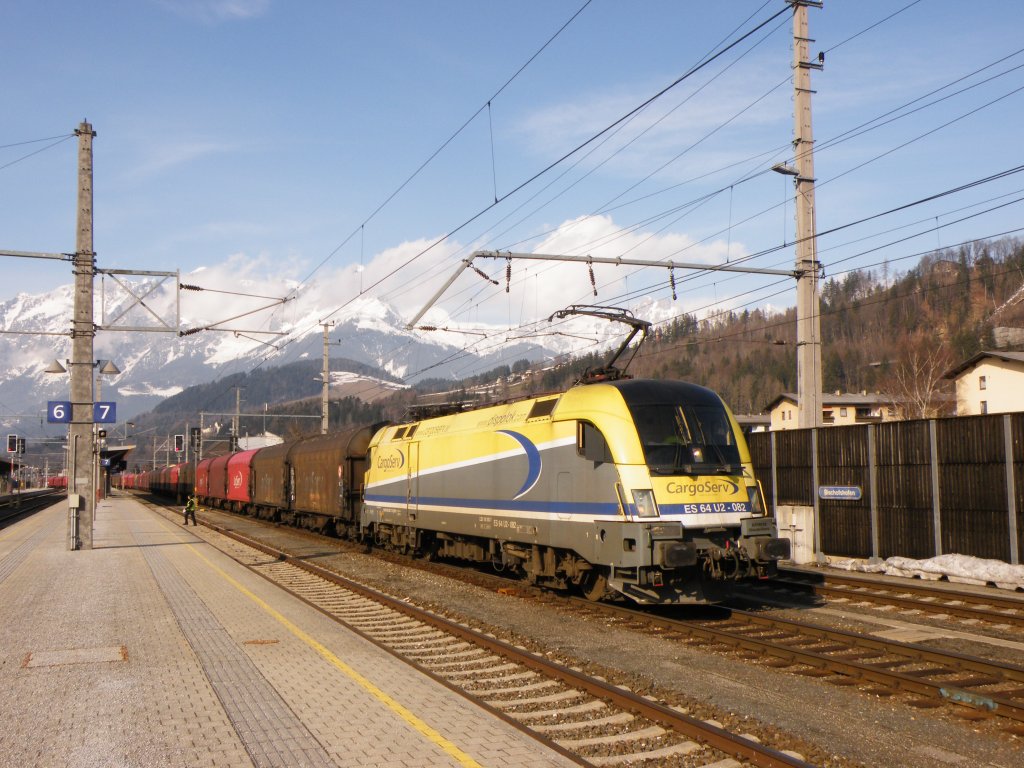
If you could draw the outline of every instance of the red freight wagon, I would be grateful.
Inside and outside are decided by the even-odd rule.
[[[231,455],[224,455],[213,458],[209,466],[208,481],[208,496],[214,506],[224,506],[227,497],[228,477],[227,466]]]
[[[161,488],[162,492],[168,495],[176,495],[180,471],[180,465],[171,465],[164,468],[161,472]]]
[[[195,481],[196,487],[196,495],[199,501],[204,504],[208,503],[209,479],[209,466],[213,459],[205,459],[197,464]]]
[[[176,495],[179,500],[184,500],[195,493],[195,467],[190,463],[182,463],[178,465],[179,471],[177,482]]]
[[[227,489],[226,496],[229,508],[236,512],[240,511],[252,501],[251,484],[251,470],[252,460],[259,449],[254,449],[232,454],[227,463]]]

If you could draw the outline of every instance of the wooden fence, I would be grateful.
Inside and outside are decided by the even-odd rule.
[[[750,434],[748,439],[756,471],[771,506],[792,505],[814,508],[816,553],[865,558],[908,557],[918,559],[954,553],[1019,563],[1024,537],[1024,413],[1015,413]]]

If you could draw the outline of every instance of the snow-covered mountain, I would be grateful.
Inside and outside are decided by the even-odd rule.
[[[432,309],[422,322],[433,330],[409,330],[399,312],[376,298],[361,295],[337,310],[336,297],[330,290],[312,291],[284,304],[254,294],[268,292],[239,271],[225,275],[202,274],[208,283],[230,289],[193,288],[178,295],[171,280],[144,278],[127,289],[116,280],[96,284],[94,322],[102,328],[94,339],[94,359],[113,361],[122,373],[100,377],[97,400],[116,402],[118,421],[125,421],[192,385],[214,381],[227,375],[304,360],[323,359],[323,317],[334,323],[329,333],[331,358],[346,358],[381,369],[411,384],[422,378],[462,379],[525,359],[532,362],[582,351],[591,352],[616,345],[628,328],[593,317],[576,318],[569,323],[540,321],[531,331],[473,323],[472,328],[451,320],[441,308]],[[44,294],[20,294],[0,305],[0,422],[7,430],[39,435],[48,401],[69,399],[69,377],[44,372],[55,359],[65,365],[71,354],[72,285],[64,285]],[[648,302],[634,310],[638,316],[655,322],[676,312],[676,308]],[[160,325],[187,333],[146,331]]]
[[[234,332],[205,330],[180,337],[175,333],[100,330],[94,340],[94,358],[113,361],[123,373],[101,377],[99,399],[115,401],[120,422],[146,410],[189,386],[214,380],[228,374],[247,371],[262,362],[264,368],[305,359],[322,360],[323,344],[321,320],[329,311],[312,307],[298,315],[286,312],[266,313],[236,323],[219,323],[218,327],[266,329]],[[335,324],[329,333],[331,358],[347,358],[380,368],[409,382],[422,378],[461,378],[521,359],[537,360],[558,351],[528,340],[473,350],[474,338],[454,330],[427,332],[407,330],[401,317],[388,306],[373,298],[358,299],[330,318]],[[0,330],[20,332],[4,335],[0,348],[0,422],[11,432],[26,423],[39,425],[49,400],[69,400],[69,377],[44,372],[54,359],[64,364],[71,354],[72,286],[62,286],[44,295],[21,294],[0,305]],[[116,317],[120,326],[141,327],[172,304],[158,296],[147,304],[155,313],[123,301],[122,306],[101,306],[98,297],[95,315],[97,325]],[[230,307],[214,305],[207,318],[181,316],[181,328],[194,328],[217,323],[216,316],[232,316]]]

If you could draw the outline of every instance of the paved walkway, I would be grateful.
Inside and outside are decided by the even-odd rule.
[[[62,503],[0,532],[0,766],[359,766],[564,766],[574,764],[353,634],[216,551],[188,529],[162,517],[128,497],[115,497],[99,504],[92,551],[66,551],[66,507]]]

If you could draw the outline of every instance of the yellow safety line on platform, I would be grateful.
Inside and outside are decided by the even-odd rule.
[[[332,665],[356,682],[373,696],[437,746],[467,768],[483,768],[475,760],[413,713],[343,661],[318,641],[293,623],[240,583],[196,549],[192,548],[193,552],[219,573],[232,585],[287,628],[291,633],[314,649]]]

